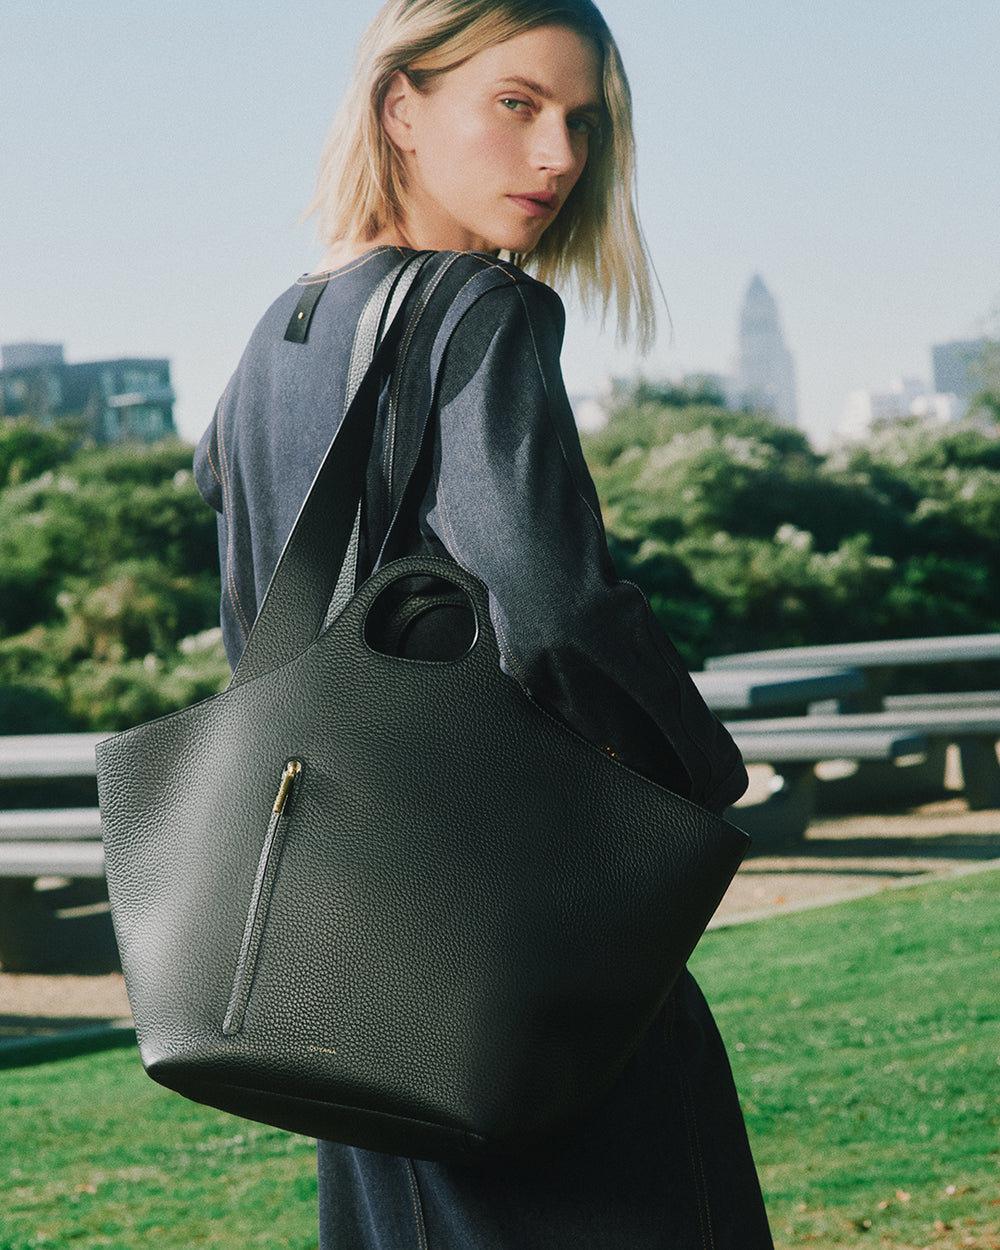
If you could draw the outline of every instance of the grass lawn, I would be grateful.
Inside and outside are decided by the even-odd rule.
[[[692,961],[730,1047],[779,1248],[861,1246],[944,1250],[1000,1248],[1000,872],[990,872],[707,934]],[[172,1250],[193,1247],[315,1247],[315,1188],[313,1143],[196,1106],[163,1090],[143,1075],[132,1048],[0,1071],[0,1250],[45,1246]]]
[[[316,1247],[315,1143],[201,1107],[162,1089],[144,1075],[133,1047],[0,1072],[0,1174],[4,1179],[0,1205],[0,1250],[25,1250],[29,1247],[109,1247],[119,1250],[262,1247],[302,1250]]]
[[[1000,871],[906,889],[706,935],[692,962],[726,1039],[744,1104],[777,1244],[782,1247],[878,1246],[904,1249],[1000,1246]]]

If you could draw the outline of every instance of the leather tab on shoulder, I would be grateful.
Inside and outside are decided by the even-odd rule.
[[[288,324],[284,337],[287,342],[302,343],[306,341],[313,314],[320,299],[327,286],[329,278],[321,280],[308,282],[303,288],[303,292]]]

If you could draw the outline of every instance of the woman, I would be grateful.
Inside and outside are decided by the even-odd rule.
[[[343,410],[348,360],[357,319],[371,291],[409,249],[459,252],[470,277],[492,265],[502,278],[462,316],[440,366],[434,413],[435,458],[405,550],[452,555],[487,585],[503,670],[581,733],[682,795],[719,812],[743,793],[746,772],[728,735],[709,713],[641,593],[615,576],[559,369],[564,314],[555,293],[508,261],[529,263],[543,279],[576,278],[584,296],[616,307],[620,330],[650,337],[652,318],[648,271],[632,205],[633,144],[628,88],[615,43],[591,0],[388,0],[363,39],[350,91],[328,141],[314,205],[329,247],[317,276],[331,276],[303,344],[283,338],[308,277],[280,297],[259,324],[196,454],[196,473],[203,495],[218,510],[223,582],[222,620],[228,656],[235,665],[286,536]],[[711,1015],[686,973],[612,1094],[559,1156],[472,1171],[319,1143],[319,1195],[322,1250],[412,1247],[470,1250],[765,1248],[772,1244],[728,1064]],[[381,404],[360,535],[359,571],[365,576],[377,558],[396,495],[397,447],[405,442],[389,387]]]

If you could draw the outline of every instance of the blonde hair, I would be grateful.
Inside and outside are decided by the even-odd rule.
[[[546,282],[574,281],[586,308],[597,303],[605,316],[614,301],[619,336],[623,339],[634,329],[639,346],[648,347],[655,329],[650,267],[635,208],[635,148],[630,90],[617,46],[593,0],[388,0],[370,25],[359,46],[351,83],[326,141],[313,200],[307,212],[317,216],[319,235],[328,246],[344,238],[371,239],[402,220],[406,197],[401,160],[382,126],[382,109],[389,86],[396,73],[402,70],[419,90],[484,49],[541,26],[563,26],[594,42],[602,56],[605,117],[599,132],[592,137],[586,166],[571,195],[530,256],[511,257]]]

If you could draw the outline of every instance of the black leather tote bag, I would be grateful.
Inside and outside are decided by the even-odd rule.
[[[277,569],[242,660],[224,693],[113,737],[98,746],[98,777],[112,913],[143,1064],[152,1078],[192,1099],[292,1131],[398,1154],[458,1161],[544,1148],[576,1125],[610,1087],[656,1014],[726,889],[749,843],[737,828],[636,774],[550,716],[500,670],[485,586],[452,562],[415,556],[388,563],[362,585],[317,637],[330,594],[331,515],[345,550],[358,495],[344,484],[363,480],[376,392],[370,369],[319,472]],[[416,601],[416,619],[427,605],[464,605],[468,644],[448,659],[414,659],[398,654],[399,621]]]

